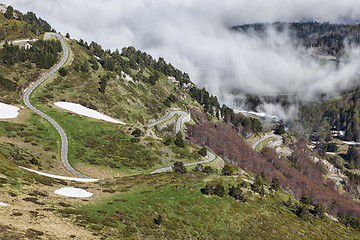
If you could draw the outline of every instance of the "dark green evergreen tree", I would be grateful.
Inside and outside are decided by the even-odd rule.
[[[227,164],[226,163],[222,169],[222,175],[227,176],[233,175],[234,171],[234,169],[231,165]]]
[[[180,173],[182,174],[187,172],[187,171],[184,165],[181,161],[178,161],[174,163],[172,168],[174,173]]]
[[[207,154],[207,149],[204,147],[203,147],[198,151],[199,155],[202,155],[200,156],[205,157]]]
[[[181,148],[184,148],[185,145],[184,140],[182,136],[181,132],[179,132],[176,134],[176,138],[174,142],[175,145]]]

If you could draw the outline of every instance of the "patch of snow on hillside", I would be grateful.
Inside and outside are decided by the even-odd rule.
[[[360,143],[356,142],[343,141],[344,144],[351,145],[360,145]]]
[[[1,4],[0,5],[0,13],[4,14],[6,12],[7,8],[5,5]]]
[[[0,206],[10,206],[10,205],[3,202],[0,202]]]
[[[176,78],[172,76],[168,76],[168,80],[169,80],[174,83],[178,83],[177,82]]]
[[[5,119],[16,118],[19,114],[19,112],[20,108],[3,103],[0,102],[0,119]]]
[[[56,102],[55,105],[59,107],[73,112],[81,115],[93,118],[110,122],[115,123],[122,124],[126,124],[124,123],[109,117],[96,111],[85,107],[79,104],[72,103],[66,102]]]
[[[122,71],[121,73],[124,80],[128,82],[134,82],[131,76],[130,76],[124,72]]]
[[[81,178],[69,177],[56,175],[45,173],[30,169],[25,167],[19,166],[21,168],[38,174],[44,176],[56,179],[66,180],[80,182],[94,182],[99,181],[99,179],[85,178]]]
[[[54,193],[60,195],[68,197],[85,198],[93,196],[93,193],[91,193],[85,190],[80,188],[68,187],[63,187],[65,188],[58,189],[54,191]]]

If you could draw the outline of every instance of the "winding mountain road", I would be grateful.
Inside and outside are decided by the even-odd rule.
[[[272,134],[273,135],[269,135],[259,140],[253,144],[252,148],[255,150],[258,145],[262,142],[270,138],[274,138],[278,139],[275,141],[279,141],[277,140],[282,139],[280,136]]]
[[[176,127],[176,133],[180,131],[182,126],[183,126],[184,122],[189,120],[191,120],[186,118],[190,118],[190,113],[189,113],[182,111],[171,111],[168,116],[164,118],[154,122],[148,125],[148,127],[152,127],[158,124],[160,124],[170,119],[176,114],[180,115],[179,119],[177,120]],[[184,164],[184,166],[190,166],[205,163],[213,161],[216,157],[213,153],[208,150],[207,155],[207,159],[205,160],[192,163]],[[173,168],[171,167],[165,167],[167,168],[163,168],[155,170],[156,171],[151,172],[151,174],[159,173],[171,170]]]
[[[208,150],[207,157],[207,159],[206,160],[192,163],[184,164],[184,166],[190,166],[194,165],[201,164],[213,161],[216,157],[213,153]],[[159,173],[171,170],[173,168],[171,167],[168,167],[164,168],[158,169],[150,173],[152,174]]]
[[[69,55],[69,51],[61,35],[56,33],[47,33],[50,35],[54,35],[61,43],[63,51],[63,54],[60,62],[53,68],[44,76],[29,87],[25,92],[23,97],[23,101],[26,106],[30,109],[38,114],[50,122],[56,129],[60,135],[61,139],[61,159],[64,166],[68,171],[80,177],[89,179],[91,178],[79,172],[72,168],[68,161],[68,141],[66,135],[64,131],[57,122],[50,117],[44,113],[37,109],[31,104],[29,99],[31,94],[38,86],[55,73],[58,69],[64,65]]]
[[[148,125],[149,128],[164,122],[169,120],[170,119],[176,114],[180,115],[180,116],[176,124],[176,128],[175,129],[177,134],[180,131],[182,126],[186,119],[186,117],[190,115],[191,114],[183,111],[171,111],[168,116],[164,118],[154,122]]]
[[[255,150],[258,145],[262,142],[270,138],[274,138],[277,139],[268,143],[268,147],[272,148],[277,147],[276,150],[277,153],[279,154],[283,154],[287,157],[291,156],[292,153],[293,152],[287,149],[285,149],[278,147],[283,143],[283,139],[281,136],[272,134],[273,135],[269,135],[259,140],[253,144],[252,148]]]

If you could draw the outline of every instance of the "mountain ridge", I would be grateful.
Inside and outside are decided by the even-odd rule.
[[[353,238],[360,236],[358,232],[339,223],[325,218],[315,205],[321,203],[311,194],[308,202],[302,199],[308,191],[294,193],[300,200],[286,193],[278,185],[287,186],[286,191],[291,192],[291,186],[283,184],[284,179],[273,166],[290,168],[294,177],[308,170],[308,175],[322,183],[322,173],[301,152],[307,146],[304,139],[294,145],[294,151],[298,151],[297,161],[280,156],[273,150],[266,147],[259,153],[253,152],[250,143],[260,138],[266,129],[258,119],[248,118],[219,103],[216,96],[211,96],[205,88],[200,89],[191,83],[189,75],[175,68],[163,59],[154,60],[151,56],[132,47],[123,48],[122,53],[103,50],[99,44],[64,38],[70,50],[70,60],[55,74],[38,87],[31,96],[33,104],[58,122],[64,129],[69,138],[69,161],[76,168],[103,179],[96,183],[76,183],[69,181],[52,179],[23,171],[17,166],[20,162],[35,169],[61,173],[64,169],[59,166],[59,139],[54,129],[45,121],[27,109],[22,110],[18,119],[0,121],[0,132],[5,144],[0,144],[0,154],[2,192],[0,200],[6,199],[11,207],[0,209],[5,217],[9,217],[12,227],[3,222],[0,229],[0,237],[11,236],[21,238],[41,237],[90,239],[111,238],[129,239],[138,237],[151,238],[251,238],[288,236],[292,238],[303,237],[321,237],[330,239],[335,236]],[[18,84],[15,89],[2,89],[2,99],[9,98],[11,90],[19,95],[10,96],[18,102],[23,90],[31,80],[24,80],[35,72],[34,79],[47,72],[46,66],[20,58],[11,64],[1,61],[2,69],[20,74],[10,75],[7,80]],[[102,122],[65,111],[53,105],[59,101],[74,102],[126,121],[125,126]],[[152,128],[146,127],[151,119],[158,119],[169,109],[182,109],[190,112],[192,120],[178,132],[174,117]],[[53,191],[63,185],[71,185],[95,193],[94,198],[78,200],[56,196]],[[39,213],[59,222],[60,227],[72,225],[71,231],[64,233],[52,225],[50,230],[34,222],[25,226],[17,223],[15,219],[39,219]],[[183,165],[203,159],[204,148],[199,147],[207,146],[220,156],[211,162],[185,169]],[[152,170],[171,165],[174,173],[149,174]],[[325,192],[334,187],[328,181],[323,188]],[[343,221],[357,228],[350,217]],[[288,141],[293,142],[292,136],[282,133]],[[39,41],[43,50],[48,43]],[[12,46],[19,53],[26,50]],[[45,55],[40,54],[38,59],[46,59]],[[48,53],[55,53],[50,46]],[[17,189],[11,185],[15,180]],[[54,237],[54,233],[63,234]],[[32,48],[37,48],[35,42]]]

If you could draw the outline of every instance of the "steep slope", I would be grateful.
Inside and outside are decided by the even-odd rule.
[[[0,172],[3,176],[0,200],[11,204],[10,208],[0,208],[3,217],[10,222],[0,224],[0,237],[26,238],[37,237],[60,239],[76,238],[83,239],[109,239],[164,238],[176,239],[209,238],[217,239],[246,238],[320,238],[324,239],[343,238],[359,238],[359,233],[352,228],[346,228],[343,224],[324,217],[323,208],[334,214],[356,216],[359,206],[347,196],[342,196],[334,190],[334,184],[324,181],[320,166],[310,161],[305,141],[300,139],[293,145],[295,154],[289,159],[279,157],[274,150],[265,147],[260,154],[253,151],[248,141],[262,134],[263,129],[259,120],[248,118],[219,103],[216,97],[211,95],[204,89],[199,89],[190,81],[189,76],[161,59],[156,60],[147,54],[130,47],[124,48],[122,52],[103,50],[99,44],[73,40],[66,38],[70,56],[64,67],[38,87],[30,97],[32,104],[55,120],[64,130],[69,140],[69,159],[74,168],[91,176],[105,178],[95,183],[77,183],[70,181],[56,180],[23,171],[18,165],[61,175],[69,175],[61,165],[59,156],[60,142],[55,129],[46,121],[28,110],[22,110],[18,119],[0,121],[0,151],[6,158],[0,157]],[[8,54],[0,64],[3,69],[19,77],[18,81],[8,78],[2,87],[1,98],[19,103],[24,89],[40,77],[28,78],[31,71],[45,73],[60,59],[59,42],[52,40],[36,41],[30,49],[5,45],[1,50]],[[53,104],[59,101],[78,103],[125,122],[125,126],[85,117],[57,107]],[[184,128],[177,132],[177,116],[153,127],[148,125],[175,110],[190,111],[192,120]],[[95,194],[89,199],[66,198],[53,192],[64,186],[77,187]],[[207,150],[199,146],[207,146],[225,160],[218,157],[212,162],[184,168],[183,164],[204,160]],[[174,173],[148,174],[159,168],[174,166]],[[356,218],[340,218],[343,222],[356,227]],[[12,84],[17,86],[9,89],[4,87]],[[236,166],[224,165],[224,160]],[[13,181],[23,182],[14,187]],[[21,25],[23,21],[10,19]],[[280,184],[286,191],[279,189]],[[67,233],[61,229],[70,229]]]

